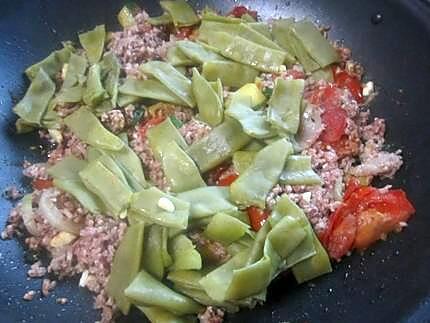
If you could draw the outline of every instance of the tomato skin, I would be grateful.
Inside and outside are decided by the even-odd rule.
[[[357,102],[357,103],[361,103],[364,101],[363,96],[363,90],[362,85],[359,79],[355,76],[351,75],[342,69],[341,71],[336,71],[332,74],[334,74],[334,81],[336,85],[340,88],[347,88],[351,94]]]
[[[32,181],[32,185],[33,189],[37,190],[41,190],[46,189],[53,187],[53,180],[49,179],[35,179]]]
[[[349,214],[344,217],[340,218],[340,222],[338,222],[331,233],[330,239],[328,240],[327,247],[328,252],[331,258],[338,260],[345,255],[351,250],[354,243],[356,237],[357,227],[357,221],[356,216],[352,214]]]
[[[250,220],[251,226],[254,231],[259,231],[266,221],[269,215],[270,214],[266,211],[254,206],[251,206],[247,208],[247,213]]]
[[[145,120],[141,123],[139,127],[139,131],[142,136],[145,136],[147,131],[150,127],[154,126],[162,122],[166,119],[166,116],[157,116],[150,119],[146,120]]]
[[[241,5],[239,6],[235,6],[228,15],[229,15],[233,16],[237,18],[241,18],[243,15],[247,14],[251,16],[255,19],[257,19],[258,13],[257,15],[257,11],[250,10],[246,7]]]
[[[221,175],[216,182],[218,186],[230,186],[239,176],[238,174],[234,172],[229,172],[231,173],[227,173],[221,174]]]

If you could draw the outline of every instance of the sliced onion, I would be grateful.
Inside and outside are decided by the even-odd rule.
[[[28,194],[23,197],[21,204],[21,214],[23,221],[23,223],[26,229],[31,235],[35,236],[39,236],[40,234],[39,230],[37,229],[37,225],[35,220],[34,219],[34,213],[32,207],[32,194]]]
[[[80,229],[82,228],[82,224],[77,223],[70,220],[65,219],[65,218],[53,202],[52,199],[56,197],[55,190],[49,189],[42,192],[39,202],[39,210],[41,215],[45,217],[45,218],[51,226],[58,230],[68,232],[79,236]]]
[[[301,122],[299,130],[295,138],[298,150],[302,150],[308,148],[313,145],[320,135],[324,128],[321,118],[321,110],[318,108],[309,104],[305,108],[301,118]]]

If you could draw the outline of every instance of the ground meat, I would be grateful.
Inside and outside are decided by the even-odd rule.
[[[194,232],[189,235],[191,240],[195,243],[197,249],[202,255],[206,262],[213,264],[221,264],[228,260],[230,256],[226,248],[220,243],[216,241],[211,240],[205,237],[199,232]]]
[[[46,274],[47,270],[46,267],[43,266],[41,261],[38,261],[31,265],[31,266],[27,273],[28,276],[33,278],[38,277],[42,277]]]
[[[208,135],[211,130],[211,127],[205,123],[201,121],[197,120],[193,118],[182,126],[179,130],[181,134],[184,138],[188,145],[190,145]]]
[[[73,155],[75,157],[81,159],[85,158],[87,150],[87,145],[83,142],[74,134],[66,128],[61,130],[62,135],[61,142],[58,143],[54,150],[51,151],[48,155],[48,164],[54,164],[59,161],[63,159],[64,157]]]
[[[123,130],[124,130],[126,124],[126,120],[124,115],[121,110],[116,109],[106,112],[104,112],[101,116],[101,121],[107,129],[114,133],[119,133]]]
[[[401,150],[395,153],[391,153],[383,151],[375,154],[363,160],[361,164],[355,167],[353,167],[349,170],[349,174],[358,177],[369,176],[373,177],[375,176],[379,176],[388,178],[392,178],[394,175],[402,165],[403,163],[401,155],[400,156]]]
[[[23,295],[23,299],[27,301],[32,301],[36,294],[36,291],[32,290],[31,290],[27,292]]]
[[[199,322],[202,323],[221,323],[223,322],[224,312],[221,310],[217,308],[210,306],[208,306],[204,312],[198,315]]]
[[[304,79],[305,77],[305,72],[302,66],[297,64],[294,64],[291,69],[286,69],[286,70],[279,73],[262,73],[260,76],[263,88],[268,88],[273,89],[274,87],[275,81],[278,77],[279,78],[286,80],[297,79]]]
[[[148,14],[143,11],[135,16],[136,24],[121,31],[112,33],[112,37],[108,47],[110,49],[116,54],[122,64],[124,70],[129,75],[140,77],[141,73],[138,68],[140,64],[150,60],[162,59],[166,55],[167,49],[167,44],[169,37],[163,28],[152,26],[147,22]]]
[[[41,292],[44,297],[47,297],[52,290],[56,287],[56,281],[52,281],[49,279],[43,279],[41,288]]]
[[[48,179],[47,168],[47,167],[46,163],[35,163],[33,164],[27,161],[24,161],[23,168],[23,175],[30,178],[35,179]]]

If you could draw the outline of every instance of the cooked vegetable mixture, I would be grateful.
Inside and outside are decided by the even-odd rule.
[[[338,261],[356,249],[363,250],[392,231],[401,231],[415,210],[401,189],[371,187],[373,178],[392,178],[402,164],[401,151],[384,151],[385,121],[369,117],[369,105],[375,94],[373,82],[362,83],[363,68],[351,58],[351,50],[326,39],[326,30],[309,21],[290,18],[262,22],[256,12],[239,5],[225,16],[209,8],[197,13],[185,0],[159,1],[165,13],[158,17],[150,17],[136,5],[126,5],[117,16],[124,30],[109,33],[102,24],[78,36],[78,42],[64,42],[63,47],[24,71],[31,83],[24,97],[12,110],[18,115],[17,133],[38,132],[51,148],[44,163],[24,163],[24,175],[32,179],[33,191],[26,195],[11,212],[3,238],[24,234],[27,246],[35,251],[47,250],[51,256],[50,263],[35,262],[28,275],[37,278],[53,272],[59,279],[80,274],[79,285],[95,292],[95,307],[102,310],[101,322],[111,322],[134,306],[153,322],[222,322],[225,312],[231,313],[264,303],[268,285],[283,271],[291,271],[299,284],[331,272],[331,261]],[[43,280],[44,295],[55,286],[55,281]],[[30,290],[23,297],[29,301],[36,293]]]

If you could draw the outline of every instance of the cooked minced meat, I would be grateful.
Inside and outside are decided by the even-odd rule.
[[[208,306],[205,311],[201,314],[198,315],[199,322],[202,323],[222,323],[224,320],[224,312],[218,308],[212,307],[213,306]]]

